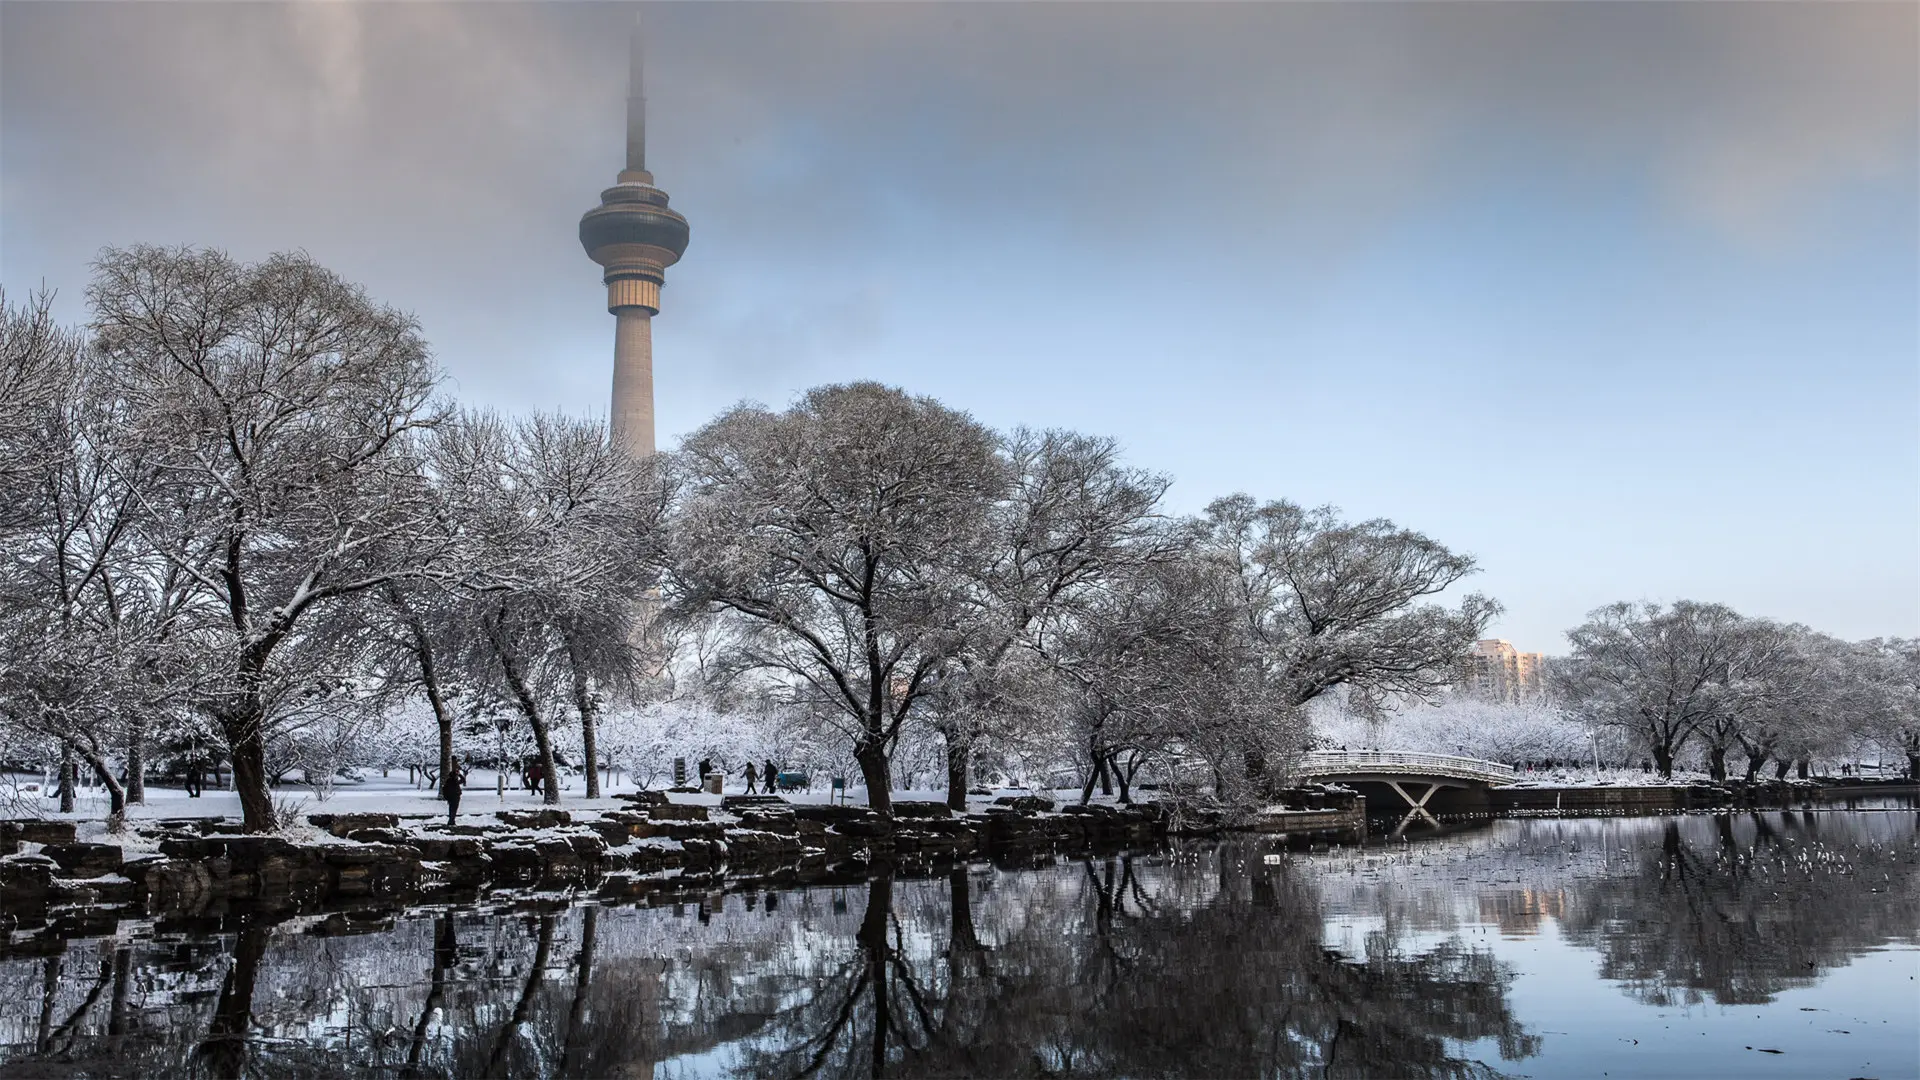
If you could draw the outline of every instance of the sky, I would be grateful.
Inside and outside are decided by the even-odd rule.
[[[936,397],[996,427],[1070,428],[1117,437],[1133,463],[1172,475],[1168,509],[1187,514],[1232,491],[1392,519],[1479,559],[1469,585],[1506,605],[1491,633],[1551,654],[1590,609],[1618,600],[1706,599],[1851,638],[1920,633],[1920,5],[1549,3],[1484,4],[647,4],[649,167],[693,229],[653,327],[661,446],[743,399],[782,406],[810,385],[870,378]],[[89,263],[104,245],[214,245],[248,261],[297,248],[418,318],[459,401],[501,409],[606,414],[614,324],[575,228],[623,163],[628,4],[152,4],[0,3],[0,281],[11,300],[51,287],[63,319],[84,322]]]

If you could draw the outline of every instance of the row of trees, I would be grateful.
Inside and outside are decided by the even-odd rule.
[[[1891,638],[1848,643],[1800,625],[1744,616],[1723,605],[1680,600],[1672,605],[1618,603],[1592,612],[1588,621],[1568,632],[1573,654],[1555,667],[1555,691],[1577,717],[1628,734],[1666,776],[1689,750],[1701,756],[1714,779],[1727,779],[1732,761],[1750,782],[1771,762],[1779,776],[1811,758],[1841,756],[1871,745],[1905,755],[1909,775],[1920,776],[1920,641]]]
[[[1892,757],[1903,762],[1910,776],[1920,769],[1920,641],[1887,638],[1849,643],[1796,624],[1742,616],[1722,605],[1682,601],[1669,606],[1620,603],[1600,609],[1568,633],[1573,655],[1551,659],[1541,691],[1516,701],[1490,700],[1467,692],[1392,702],[1383,710],[1356,710],[1337,700],[1318,705],[1311,716],[1317,745],[1459,754],[1513,764],[1549,762],[1567,766],[1654,767],[1668,777],[1682,767],[1752,781],[1768,768],[1776,778],[1818,762],[1837,764]]]
[[[524,731],[544,766],[546,799],[559,801],[557,738],[579,745],[589,796],[598,794],[601,718],[663,701],[696,699],[717,714],[779,714],[856,761],[875,809],[889,811],[893,757],[905,739],[939,739],[953,801],[963,800],[975,758],[1016,752],[1080,759],[1090,777],[1125,788],[1148,766],[1205,778],[1222,798],[1246,797],[1280,775],[1305,740],[1304,706],[1338,690],[1361,703],[1437,689],[1497,608],[1477,595],[1446,608],[1429,600],[1473,571],[1473,560],[1394,524],[1232,495],[1192,519],[1163,512],[1164,477],[1123,464],[1112,440],[1064,432],[996,432],[937,402],[871,383],[819,388],[783,411],[743,404],[699,429],[677,453],[637,461],[608,443],[598,423],[550,416],[511,419],[459,409],[436,396],[437,373],[416,323],[300,255],[247,265],[205,249],[108,249],[97,261],[86,333],[57,327],[43,298],[5,312],[0,350],[0,722],[60,748],[65,777],[84,765],[109,792],[115,813],[140,792],[152,750],[211,745],[228,761],[250,831],[275,826],[269,782],[287,745],[339,745],[342,718],[387,715],[408,701],[434,716],[437,768],[446,775],[462,725]]]

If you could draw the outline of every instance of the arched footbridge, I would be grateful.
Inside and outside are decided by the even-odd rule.
[[[1323,783],[1365,784],[1383,786],[1396,793],[1409,809],[1399,825],[1403,828],[1418,818],[1437,825],[1438,821],[1427,808],[1428,800],[1441,788],[1486,787],[1511,783],[1520,778],[1513,766],[1462,756],[1421,753],[1366,751],[1317,751],[1304,754],[1296,766],[1295,775],[1300,779]]]

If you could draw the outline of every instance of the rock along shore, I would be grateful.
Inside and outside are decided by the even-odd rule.
[[[891,819],[859,807],[790,804],[776,796],[728,796],[718,808],[671,802],[663,792],[624,796],[631,808],[606,811],[510,810],[457,823],[376,813],[310,814],[305,836],[241,834],[234,823],[193,819],[131,825],[125,844],[76,842],[72,821],[0,821],[0,929],[39,925],[50,912],[75,909],[114,909],[187,914],[234,902],[281,908],[305,908],[368,899],[420,903],[469,898],[501,888],[594,888],[613,897],[679,879],[776,878],[797,883],[874,864],[931,864],[978,858],[1011,859],[1147,844],[1177,830],[1157,806],[1063,806],[1042,798],[1005,797],[963,816],[939,802],[897,802]]]

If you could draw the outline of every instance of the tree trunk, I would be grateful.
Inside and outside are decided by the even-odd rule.
[[[146,801],[144,778],[145,767],[144,748],[146,725],[144,718],[137,718],[134,723],[127,747],[127,767],[126,802],[143,805]]]
[[[585,798],[599,798],[601,791],[595,718],[593,712],[583,712],[581,716],[582,730],[582,741],[586,782],[585,789]]]
[[[1671,778],[1673,773],[1674,757],[1673,749],[1667,744],[1654,745],[1652,749],[1657,769],[1663,778]]]
[[[1715,746],[1709,748],[1709,774],[1712,779],[1722,781],[1727,779],[1726,759],[1727,751],[1724,747]]]
[[[75,789],[77,782],[77,772],[72,747],[63,740],[61,744],[61,756],[59,768],[60,781],[58,790],[59,800],[59,812],[64,813],[73,813],[75,806]]]
[[[1107,755],[1102,755],[1096,759],[1096,775],[1098,779],[1102,795],[1108,797],[1113,795],[1112,779],[1109,772],[1109,764]]]
[[[1131,768],[1123,770],[1119,763],[1117,754],[1112,764],[1112,772],[1119,786],[1119,795],[1118,802],[1123,805],[1131,805],[1130,787],[1133,777]]]
[[[1777,762],[1775,772],[1775,780],[1785,780],[1792,766],[1791,760],[1786,759],[1782,759]]]
[[[1744,779],[1747,784],[1752,784],[1759,771],[1763,767],[1768,755],[1764,753],[1756,754],[1752,752],[1748,752]]]
[[[571,624],[563,624],[561,628],[566,640],[574,702],[582,727],[582,742],[586,773],[585,798],[596,798],[600,797],[599,760],[597,749],[597,707],[575,643],[575,632]]]
[[[869,806],[873,811],[888,817],[892,816],[890,789],[891,783],[889,762],[878,735],[870,732],[855,748],[855,756],[867,788]]]
[[[1908,778],[1912,780],[1920,780],[1920,749],[1911,749],[1906,752]]]
[[[1796,759],[1795,766],[1796,772],[1798,779],[1809,779],[1809,761],[1805,758]]]
[[[409,634],[415,659],[420,671],[422,685],[434,714],[438,728],[440,776],[444,777],[452,765],[454,716],[446,701],[438,674],[437,659],[424,620],[406,604],[397,586],[389,582],[386,588],[387,601],[400,613]],[[412,781],[414,767],[410,763],[409,776]]]
[[[950,731],[946,736],[947,782],[947,806],[956,812],[964,813],[967,808],[968,777],[970,752],[967,741]]]
[[[439,745],[439,767],[443,778],[452,767],[454,715],[441,693],[437,675],[431,671],[431,657],[423,659],[423,683],[437,722]],[[411,781],[415,769],[410,764],[409,771]]]
[[[550,736],[547,725],[513,652],[507,645],[498,622],[488,619],[490,643],[514,698],[534,733],[545,786],[543,801],[545,805],[557,805],[561,802]]]
[[[241,803],[244,830],[248,833],[268,833],[276,829],[267,771],[264,759],[264,742],[260,735],[261,725],[257,717],[221,718],[221,724],[227,740],[232,771],[232,786],[238,795]]]
[[[98,754],[82,748],[80,753],[108,793],[110,801],[108,821],[110,830],[117,832],[124,826],[124,818],[127,801],[125,789],[112,774],[105,760]]]

